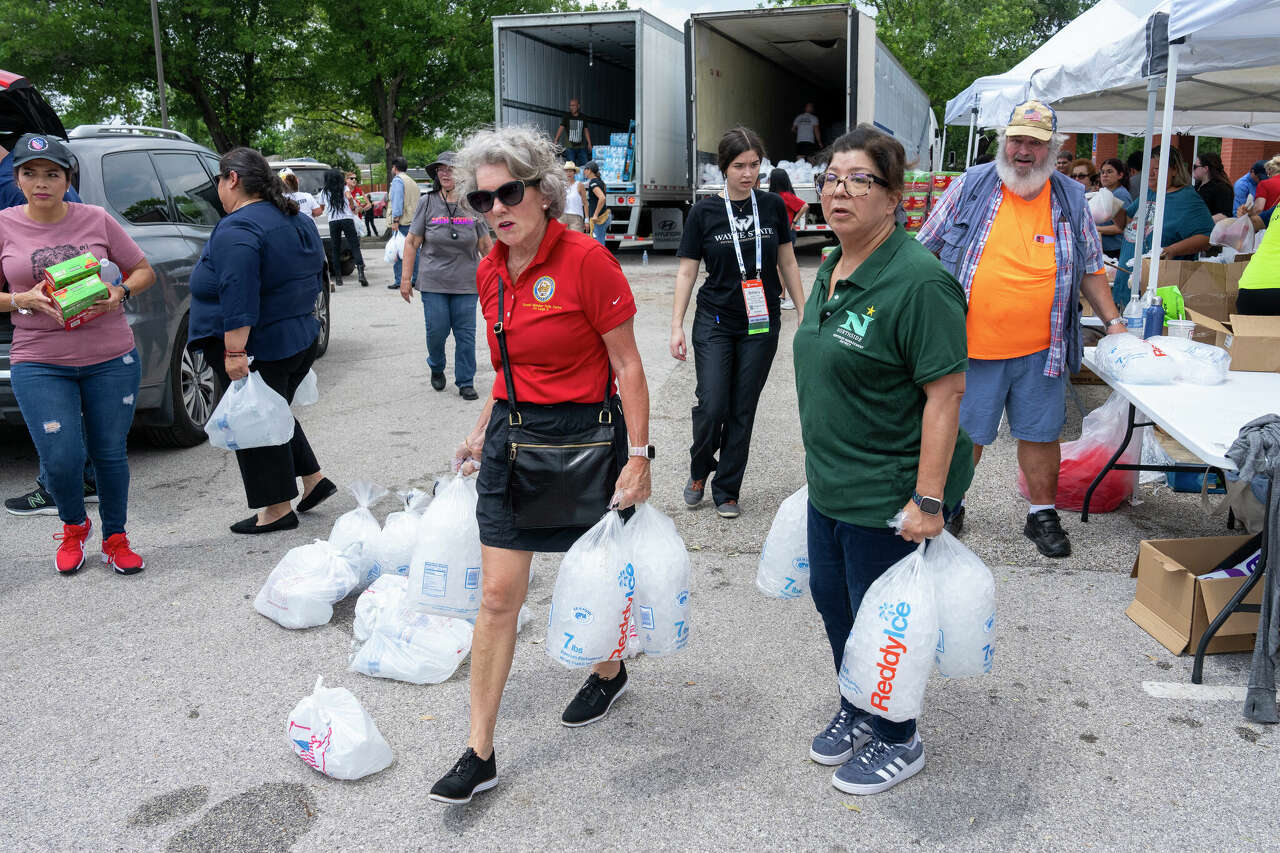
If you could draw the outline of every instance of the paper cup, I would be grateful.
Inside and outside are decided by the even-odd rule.
[[[1169,319],[1167,322],[1168,336],[1173,337],[1191,340],[1196,324],[1189,320]]]

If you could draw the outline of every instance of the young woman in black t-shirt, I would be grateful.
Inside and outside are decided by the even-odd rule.
[[[676,280],[670,349],[673,358],[686,361],[687,353],[683,323],[700,265],[705,261],[707,274],[698,293],[692,333],[697,381],[689,480],[683,493],[686,504],[692,508],[702,500],[707,479],[713,470],[712,495],[719,516],[735,519],[757,404],[777,348],[780,328],[780,300],[783,284],[800,313],[804,302],[786,205],[778,195],[754,189],[766,151],[759,137],[747,128],[737,127],[725,133],[718,146],[718,164],[725,177],[725,193],[698,201],[690,212],[677,255],[681,258]]]

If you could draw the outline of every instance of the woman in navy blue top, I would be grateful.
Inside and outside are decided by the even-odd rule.
[[[225,384],[256,371],[268,385],[289,401],[315,361],[319,324],[313,312],[322,284],[324,250],[316,229],[298,214],[298,205],[284,194],[284,186],[259,152],[241,147],[224,154],[219,162],[218,193],[227,216],[216,226],[190,278],[191,300],[189,335],[192,345],[201,348]],[[291,502],[298,496],[297,478],[301,478],[304,490],[296,511],[305,512],[336,492],[336,487],[324,476],[301,427],[296,421],[293,437],[288,444],[236,451],[249,506],[259,512],[230,526],[235,533],[263,533],[296,528],[299,522]]]

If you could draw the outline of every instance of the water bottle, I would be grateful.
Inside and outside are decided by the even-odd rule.
[[[119,286],[123,280],[123,276],[120,268],[106,257],[99,258],[99,277],[105,283],[110,285]]]
[[[1144,339],[1163,334],[1164,319],[1165,313],[1160,299],[1153,288],[1146,308],[1143,313],[1143,330],[1142,335]]]
[[[1138,293],[1134,291],[1122,315],[1125,321],[1128,332],[1139,337],[1143,337],[1144,325],[1143,310]]]
[[[649,259],[648,253],[646,248],[642,254],[642,265],[647,267]]]

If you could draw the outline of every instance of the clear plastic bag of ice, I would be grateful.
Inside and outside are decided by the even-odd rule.
[[[807,541],[808,488],[807,484],[782,502],[767,535],[759,560],[756,585],[761,592],[770,597],[791,599],[800,598],[807,594],[809,581],[809,566]]]

